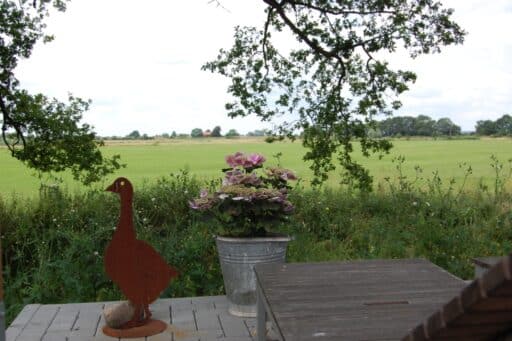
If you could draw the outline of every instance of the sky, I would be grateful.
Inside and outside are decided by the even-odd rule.
[[[53,13],[48,20],[47,32],[55,36],[55,40],[47,44],[37,44],[30,59],[21,61],[16,71],[22,86],[33,92],[38,92],[64,100],[68,93],[93,101],[90,110],[84,114],[83,121],[92,125],[100,136],[124,136],[134,130],[151,135],[166,133],[189,133],[193,128],[210,129],[219,124],[223,133],[233,128],[242,133],[272,127],[255,117],[232,119],[227,116],[223,105],[230,99],[226,92],[229,81],[222,76],[201,70],[202,64],[215,58],[220,48],[230,48],[234,25],[254,25],[260,28],[264,21],[263,2],[255,0],[221,0],[222,8],[207,0],[174,1],[162,0],[135,1],[131,0],[71,0],[65,13]],[[401,98],[403,106],[395,115],[427,115],[433,118],[448,117],[465,131],[473,131],[477,120],[498,118],[507,113],[512,114],[512,2],[508,0],[441,0],[444,5],[455,9],[454,18],[468,33],[463,45],[445,47],[440,54],[421,56],[413,60],[400,53],[389,59],[392,66],[416,71],[418,79]]]

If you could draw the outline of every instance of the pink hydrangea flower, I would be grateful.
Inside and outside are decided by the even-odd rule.
[[[253,167],[260,166],[266,161],[265,157],[263,155],[255,153],[248,156],[248,159]]]
[[[262,165],[266,160],[264,156],[256,153],[248,155],[240,152],[236,152],[236,153],[231,155],[227,155],[225,159],[228,165],[233,168],[239,167],[248,168],[258,167]]]
[[[269,167],[261,170],[266,159],[263,155],[257,153],[247,154],[240,152],[225,156],[225,161],[230,167],[222,170],[225,174],[221,188],[213,193],[209,193],[206,189],[201,190],[199,197],[189,202],[190,208],[205,213],[208,217],[218,219],[226,229],[238,233],[242,230],[243,235],[260,235],[262,230],[273,224],[284,220],[284,216],[290,215],[294,211],[294,207],[288,199],[288,180],[297,180],[296,176],[292,171],[278,167]]]
[[[223,181],[223,185],[233,185],[240,184],[242,180],[244,177],[244,173],[239,169],[235,169],[227,172]]]
[[[240,152],[236,152],[235,154],[226,156],[226,159],[225,159],[228,165],[233,168],[240,166],[242,166],[242,167],[247,163],[247,159],[245,155],[244,154]]]

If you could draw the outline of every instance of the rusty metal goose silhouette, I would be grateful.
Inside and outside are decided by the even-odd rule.
[[[122,325],[120,329],[125,329],[140,326],[149,322],[151,315],[149,304],[158,298],[160,294],[168,285],[171,279],[178,275],[177,271],[166,263],[164,259],[156,252],[152,246],[145,242],[137,239],[133,223],[132,201],[133,197],[133,188],[130,182],[126,178],[120,177],[105,190],[120,194],[121,205],[119,222],[111,240],[106,249],[104,262],[106,274],[118,285],[122,292],[135,308],[134,313],[131,320]]]

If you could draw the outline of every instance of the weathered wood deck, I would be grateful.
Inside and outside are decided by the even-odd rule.
[[[213,296],[209,297],[182,298],[172,299],[158,299],[151,307],[154,319],[159,319],[171,325],[164,333],[151,337],[129,340],[142,341],[207,341],[211,340],[224,341],[252,341],[256,339],[256,319],[247,318],[243,319],[228,315],[226,296]],[[6,340],[11,341],[31,341],[38,340],[51,341],[113,340],[117,339],[103,335],[102,330],[104,323],[102,312],[103,308],[113,302],[59,304],[43,305],[35,304],[27,305],[7,329]]]

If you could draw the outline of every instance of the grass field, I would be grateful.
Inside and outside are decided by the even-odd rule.
[[[182,169],[187,169],[193,174],[202,178],[213,178],[221,176],[220,169],[225,166],[224,159],[225,155],[238,151],[263,153],[269,161],[268,165],[276,162],[272,156],[282,152],[281,162],[284,167],[292,169],[303,179],[306,186],[312,175],[307,164],[302,160],[305,150],[299,142],[288,142],[268,144],[260,139],[222,139],[215,139],[146,141],[135,142],[117,141],[110,142],[103,150],[106,155],[120,154],[127,167],[117,173],[133,180],[136,185]],[[446,140],[410,139],[412,140],[394,140],[392,152],[381,160],[376,156],[367,159],[359,155],[356,158],[369,168],[377,183],[382,182],[385,177],[397,177],[396,164],[391,161],[400,155],[405,157],[404,171],[407,176],[415,176],[414,166],[419,165],[423,170],[422,177],[431,178],[433,172],[437,170],[443,179],[447,180],[452,177],[460,184],[465,172],[458,166],[464,162],[472,167],[473,173],[468,180],[468,186],[475,188],[481,179],[490,184],[495,177],[490,157],[494,153],[505,165],[504,171],[508,171],[507,162],[512,156],[512,139]],[[7,197],[14,193],[25,196],[37,193],[40,181],[36,175],[10,156],[6,149],[0,149],[1,172],[0,183],[0,193]],[[69,175],[63,174],[64,184],[71,190],[79,189],[81,185],[72,181]],[[339,183],[339,177],[335,171],[328,182],[331,187]],[[106,182],[110,182],[116,175],[112,175]],[[101,187],[106,184],[97,184]],[[512,187],[508,182],[508,188]]]

